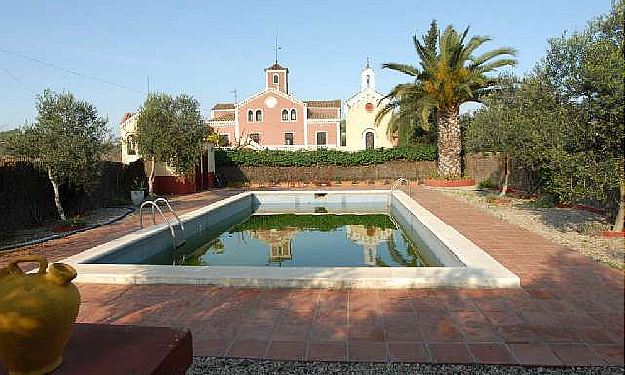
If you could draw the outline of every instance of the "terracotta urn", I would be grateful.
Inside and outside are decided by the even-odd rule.
[[[11,375],[36,375],[50,373],[62,363],[62,351],[67,342],[79,310],[80,297],[77,287],[70,282],[76,277],[76,270],[67,264],[55,263],[49,266],[45,257],[37,255],[28,255],[15,258],[4,268],[0,268],[0,360],[6,365]],[[24,262],[39,262],[39,269],[37,273],[26,274],[17,265]]]

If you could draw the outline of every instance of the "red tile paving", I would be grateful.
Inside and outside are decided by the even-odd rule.
[[[324,360],[395,361],[453,363],[518,363],[530,365],[622,365],[624,341],[623,272],[594,261],[531,232],[507,223],[487,213],[435,191],[419,187],[413,189],[413,198],[478,245],[521,278],[521,289],[473,290],[469,289],[363,290],[280,290],[204,286],[169,286],[79,285],[82,301],[78,322],[187,327],[193,332],[195,355],[222,355],[236,357]],[[137,229],[136,219],[131,218],[114,225],[16,252],[36,252],[49,254],[52,261],[62,258]],[[181,211],[192,210],[220,197],[211,192],[180,198],[177,202]],[[2,254],[0,264],[4,264],[11,254]],[[222,190],[221,197],[235,192]]]

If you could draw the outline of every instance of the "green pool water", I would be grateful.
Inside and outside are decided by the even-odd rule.
[[[335,215],[331,214],[309,215],[283,214],[279,215],[252,215],[221,233],[205,233],[187,241],[182,247],[157,256],[144,263],[151,264],[167,264],[197,266],[248,266],[281,267],[417,267],[429,266],[420,253],[419,247],[406,236],[401,228],[397,228],[390,216],[382,214],[370,215]]]

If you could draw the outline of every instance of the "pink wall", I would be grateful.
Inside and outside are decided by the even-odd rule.
[[[337,122],[327,122],[317,123],[308,121],[308,134],[309,146],[316,145],[316,132],[321,131],[327,131],[326,140],[326,144],[329,146],[336,146],[337,142]]]
[[[235,139],[234,130],[235,129],[234,125],[224,126],[219,126],[211,125],[216,133],[219,134],[227,134],[229,138],[230,144],[232,145]]]
[[[288,93],[287,76],[287,71],[266,71],[266,77],[267,87],[277,89],[282,92]],[[279,82],[278,85],[273,83],[273,78],[274,74],[277,74],[279,78]]]
[[[303,105],[271,92],[266,92],[253,100],[240,106],[238,109],[239,131],[241,135],[248,135],[252,133],[260,133],[260,144],[264,146],[277,146],[284,145],[284,132],[294,132],[294,145],[304,145],[304,120]],[[260,108],[263,112],[263,122],[247,122],[247,113],[250,109],[255,111]],[[284,107],[290,111],[293,107],[297,112],[297,120],[284,122],[281,119],[281,112]],[[277,104],[272,108],[266,107],[265,100],[268,96],[272,96],[277,99]]]

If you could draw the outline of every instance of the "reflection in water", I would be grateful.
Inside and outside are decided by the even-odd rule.
[[[181,248],[172,255],[175,264],[194,265],[252,266],[325,267],[347,267],[362,266],[381,267],[398,266],[417,267],[426,266],[419,254],[418,248],[407,238],[401,229],[397,229],[388,215],[262,215],[254,216],[217,237],[193,248]]]
[[[292,260],[291,247],[292,238],[301,230],[298,228],[294,228],[279,229],[259,230],[254,230],[249,232],[250,238],[261,240],[269,246],[269,262],[281,264],[283,261]]]
[[[363,253],[364,263],[371,266],[376,266],[377,252],[377,248],[380,243],[390,241],[392,237],[392,230],[373,227],[367,227],[360,225],[346,225],[347,237],[354,243],[362,245],[363,249]]]

